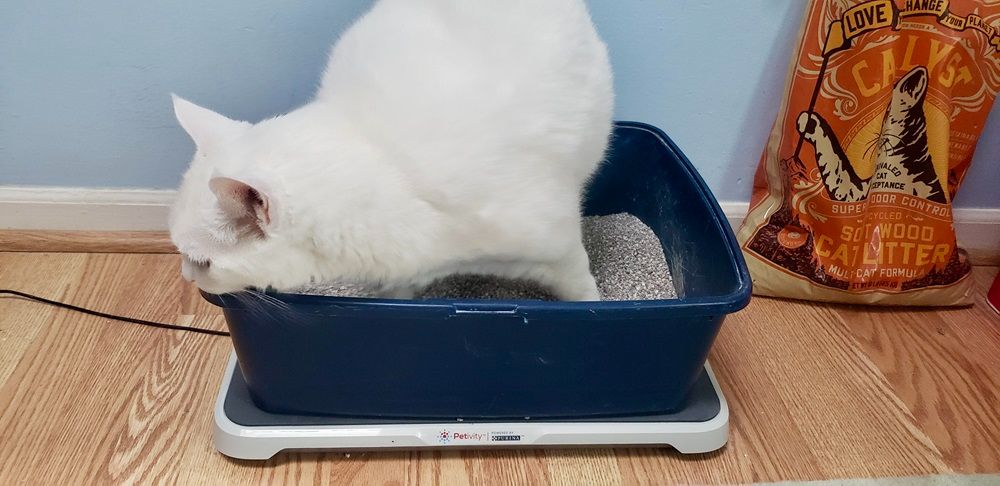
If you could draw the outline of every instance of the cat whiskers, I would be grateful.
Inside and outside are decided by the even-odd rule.
[[[264,292],[255,293],[259,299],[270,304],[287,311],[291,309],[290,305],[283,301],[275,297]]]
[[[866,159],[877,157],[879,148],[884,153],[898,145],[901,141],[901,137],[892,134],[884,133],[880,133],[877,137],[873,139],[867,144],[863,157]],[[895,139],[895,145],[892,140],[892,139]]]
[[[244,290],[231,294],[235,297],[248,308],[254,312],[261,313],[271,318],[276,322],[294,322],[297,320],[288,318],[293,312],[290,305],[277,298],[260,291],[252,290]]]
[[[882,142],[883,138],[880,133],[878,136],[866,144],[866,148],[864,152],[863,158],[868,159],[877,154],[878,144]],[[875,153],[872,153],[874,149]]]

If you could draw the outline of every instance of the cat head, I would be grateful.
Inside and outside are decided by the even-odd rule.
[[[260,150],[272,135],[266,123],[256,125],[231,119],[174,96],[174,109],[178,122],[195,142],[196,152],[180,186],[178,197],[171,209],[169,224],[171,239],[182,255],[182,275],[209,293],[235,292],[250,287],[282,286],[282,275],[290,281],[309,281],[308,269],[312,267],[310,252],[297,245],[294,230],[283,213],[280,179],[262,171],[261,157],[272,157],[276,154]]]
[[[896,155],[908,149],[913,128],[922,124],[924,119],[923,107],[928,87],[928,74],[925,67],[916,67],[898,80],[894,86],[878,139],[878,157],[889,155]]]

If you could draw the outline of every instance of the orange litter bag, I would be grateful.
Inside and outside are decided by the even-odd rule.
[[[956,243],[951,202],[969,167],[980,134],[1000,85],[1000,0],[814,0],[808,9],[786,86],[784,99],[756,173],[750,210],[738,234],[752,274],[756,294],[825,301],[903,305],[963,305],[971,302],[970,261]]]

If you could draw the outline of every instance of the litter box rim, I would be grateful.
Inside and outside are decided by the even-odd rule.
[[[286,293],[248,289],[247,292],[260,292],[294,306],[323,307],[332,311],[339,310],[352,313],[364,310],[424,310],[436,313],[442,311],[489,313],[523,315],[529,313],[537,315],[557,312],[561,318],[572,319],[574,315],[586,314],[588,318],[631,319],[646,319],[650,314],[669,309],[673,317],[698,316],[710,316],[737,312],[748,305],[752,294],[752,280],[738,241],[713,193],[687,157],[666,133],[651,124],[632,121],[615,121],[614,128],[629,128],[647,132],[657,138],[678,162],[710,206],[713,224],[722,234],[739,283],[734,290],[726,294],[658,300],[593,301],[551,301],[508,299],[499,300],[481,299],[442,299],[408,300],[362,297],[343,297]],[[212,304],[225,309],[246,309],[243,300],[231,294],[212,294],[200,290],[202,297]]]

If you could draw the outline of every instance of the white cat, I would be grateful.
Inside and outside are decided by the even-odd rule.
[[[171,238],[183,256],[183,275],[209,293],[225,293],[252,287],[288,290],[317,281],[345,281],[380,286],[386,296],[405,298],[437,278],[456,273],[477,273],[538,280],[566,301],[600,299],[581,240],[580,207],[582,189],[602,159],[612,127],[613,87],[606,47],[596,33],[583,0],[380,0],[341,37],[333,49],[316,99],[291,113],[254,124],[232,120],[175,97],[174,108],[180,123],[197,144],[197,151],[185,176],[170,221]]]

